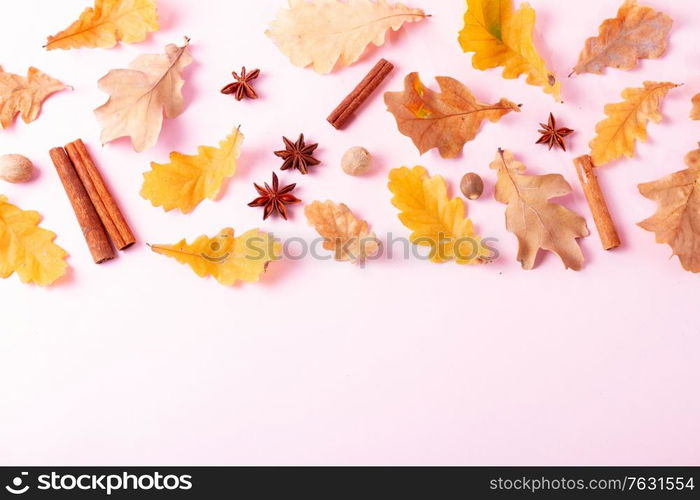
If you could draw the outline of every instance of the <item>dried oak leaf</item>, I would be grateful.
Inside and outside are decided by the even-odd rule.
[[[616,18],[605,20],[600,26],[598,36],[587,39],[573,72],[578,74],[585,73],[603,74],[605,67],[611,67],[626,70],[632,69],[636,66],[639,59],[652,58],[657,58],[663,55],[667,46],[667,38],[673,22],[670,17],[649,7],[639,6],[635,0],[626,0],[619,10]]]
[[[86,47],[93,48],[112,48],[120,41],[127,43],[135,43],[143,41],[149,32],[157,31],[159,27],[157,17],[156,0],[95,0],[95,7],[85,9],[77,20],[64,30],[53,36],[49,36],[45,46],[48,50],[80,48]]]
[[[163,115],[171,119],[180,115],[184,109],[184,99],[182,93],[184,82],[180,72],[193,61],[188,50],[189,39],[185,39],[185,43],[182,48],[170,43],[165,49],[165,54],[151,54],[138,56],[127,69],[112,70],[98,82],[100,89],[110,94],[109,100],[94,111],[102,127],[101,139],[104,144],[121,137],[130,136],[135,151],[140,152],[155,145],[162,127]]]
[[[305,0],[289,0],[289,8],[280,10],[266,33],[295,66],[304,67],[311,65],[317,73],[328,74],[336,67],[344,67],[352,64],[360,58],[370,43],[379,46],[384,44],[387,30],[399,30],[404,23],[421,21],[428,16],[420,9],[409,8],[399,3],[392,5],[385,0],[372,1],[368,0],[316,0],[312,3]]]
[[[0,125],[6,129],[14,120],[19,112],[24,122],[29,123],[35,120],[40,112],[43,101],[52,94],[68,87],[56,79],[50,77],[34,67],[29,68],[26,77],[6,72],[0,66]]]
[[[556,101],[560,101],[560,83],[549,69],[535,47],[532,39],[535,22],[535,11],[526,3],[521,4],[517,11],[513,12],[512,0],[467,0],[468,9],[464,17],[464,27],[459,35],[459,42],[464,52],[474,52],[472,63],[475,69],[484,70],[503,66],[503,78],[512,79],[517,78],[524,73],[528,84],[542,87],[545,93],[552,95]]]
[[[700,120],[700,93],[697,93],[692,99],[692,105],[693,105],[690,116],[692,120]]]
[[[588,236],[589,232],[585,219],[563,206],[547,201],[571,193],[572,189],[565,179],[559,174],[537,175],[526,175],[524,165],[515,160],[511,152],[499,150],[490,167],[498,172],[498,178],[495,190],[495,196],[498,201],[507,205],[506,214],[506,228],[517,236],[519,244],[518,259],[524,269],[533,269],[540,248],[556,253],[561,259],[567,269],[581,270],[584,258],[576,239]]]
[[[401,133],[411,138],[421,154],[437,147],[443,158],[456,158],[462,151],[465,143],[475,138],[480,129],[482,121],[487,119],[495,123],[504,115],[512,111],[520,112],[519,106],[504,98],[492,105],[479,103],[469,89],[457,80],[449,77],[436,77],[442,93],[435,92],[424,86],[416,72],[406,75],[403,92],[386,92],[384,99],[389,111],[394,115]]]
[[[490,250],[483,244],[480,237],[475,235],[471,220],[465,216],[465,206],[460,198],[449,199],[444,179],[438,175],[430,177],[426,169],[416,165],[412,170],[406,167],[396,168],[390,171],[388,187],[393,194],[392,204],[401,211],[398,218],[407,228],[413,231],[409,238],[411,242],[418,245],[431,247],[430,260],[439,263],[455,260],[459,264],[473,264],[489,261],[492,257]]]
[[[151,163],[152,170],[144,174],[144,181],[140,195],[152,202],[153,206],[162,206],[166,212],[176,208],[185,213],[189,213],[206,198],[213,200],[219,195],[224,181],[235,174],[244,137],[239,129],[235,129],[230,135],[221,141],[218,148],[209,146],[199,146],[197,155],[185,155],[175,151],[170,154],[170,163],[165,164]]]
[[[34,211],[24,211],[9,203],[5,196],[0,195],[0,277],[6,278],[16,272],[23,283],[34,283],[41,286],[48,286],[64,275],[68,267],[65,261],[67,254],[63,249],[54,243],[56,235],[51,231],[38,227],[41,219],[40,214]]]
[[[212,276],[220,283],[224,285],[234,285],[237,281],[252,282],[257,282],[266,270],[269,262],[276,259],[281,250],[279,242],[274,241],[272,235],[256,229],[247,232],[238,237],[234,237],[234,230],[230,228],[224,228],[218,235],[211,238],[205,235],[198,237],[193,243],[189,244],[184,239],[173,245],[151,245],[151,249],[155,252],[175,259],[179,262],[187,265],[200,277]]]
[[[671,174],[652,182],[644,183],[639,185],[639,190],[642,195],[658,203],[658,210],[654,215],[638,224],[644,229],[656,233],[656,243],[669,244],[673,250],[673,254],[678,256],[684,269],[696,273],[700,272],[700,149],[689,152],[685,159],[688,168],[684,170]]]
[[[623,102],[606,105],[604,109],[607,118],[597,124],[596,129],[597,136],[590,142],[592,160],[597,167],[624,156],[633,157],[635,152],[635,144],[637,139],[645,141],[647,136],[646,127],[650,120],[658,124],[663,118],[659,110],[662,101],[668,92],[679,85],[668,82],[654,82],[646,81],[643,88],[628,88],[622,91]]]
[[[367,222],[357,218],[345,204],[337,204],[329,200],[324,202],[315,201],[305,207],[305,214],[308,221],[324,239],[323,248],[334,252],[334,256],[337,261],[363,262],[369,257],[376,255],[379,250],[379,242],[374,233],[369,231]]]

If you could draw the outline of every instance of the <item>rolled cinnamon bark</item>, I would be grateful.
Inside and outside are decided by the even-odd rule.
[[[50,150],[50,155],[72,206],[95,263],[100,264],[115,257],[115,253],[107,234],[98,214],[69,157],[63,148],[58,147]]]
[[[66,145],[65,148],[90,198],[104,226],[118,250],[123,250],[134,244],[136,240],[130,228],[116,202],[112,196],[82,140],[78,139]]]

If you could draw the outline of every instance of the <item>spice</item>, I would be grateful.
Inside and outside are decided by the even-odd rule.
[[[557,128],[555,118],[551,112],[549,116],[548,124],[539,123],[542,128],[537,131],[543,135],[535,144],[547,144],[550,151],[554,145],[558,145],[562,150],[566,151],[566,145],[564,139],[566,137],[574,132],[574,130],[567,128]]]
[[[304,134],[300,134],[299,139],[294,143],[285,137],[282,137],[286,147],[286,150],[276,151],[274,154],[284,160],[281,170],[295,169],[299,170],[302,174],[308,174],[308,167],[317,165],[321,162],[313,157],[313,153],[317,148],[319,144],[305,144]]]
[[[28,181],[32,178],[33,172],[33,164],[29,159],[21,155],[15,154],[9,154],[0,156],[0,179],[12,183],[23,183]]]
[[[136,240],[122,213],[108,189],[101,175],[82,140],[78,139],[64,147],[104,226],[118,250],[123,250],[133,245]]]
[[[484,184],[482,178],[478,174],[472,173],[466,173],[463,177],[460,183],[460,187],[461,191],[465,197],[471,200],[475,200],[481,197],[484,189]]]
[[[363,175],[370,169],[372,158],[370,153],[364,148],[359,146],[357,147],[353,147],[346,151],[341,160],[341,166],[344,172],[349,175],[356,176]]]
[[[342,129],[349,119],[366,100],[372,95],[387,76],[393,71],[394,65],[384,59],[381,59],[366,76],[328,117],[327,121],[337,129]]]
[[[287,220],[286,204],[290,204],[301,203],[300,199],[290,193],[295,189],[296,184],[291,184],[281,188],[279,186],[279,181],[277,176],[273,171],[272,178],[272,188],[265,182],[264,188],[255,183],[254,185],[260,196],[247,205],[251,207],[264,207],[263,221],[274,213],[277,213]]]
[[[609,250],[619,247],[621,242],[594,171],[595,167],[589,154],[573,159],[580,182],[592,213],[601,241],[605,250]]]
[[[93,204],[72,163],[66,152],[63,148],[58,147],[50,150],[50,155],[73,208],[95,263],[99,264],[114,258],[115,254],[106,232]]]
[[[260,69],[256,69],[248,73],[243,66],[240,76],[236,72],[232,72],[235,81],[225,86],[220,92],[224,94],[231,94],[239,101],[246,97],[252,99],[257,99],[258,96],[253,87],[251,82],[259,77],[260,73]]]

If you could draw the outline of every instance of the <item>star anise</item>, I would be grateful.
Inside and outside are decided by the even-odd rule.
[[[256,69],[247,74],[246,67],[243,67],[240,76],[239,76],[237,72],[232,72],[232,75],[236,81],[225,86],[221,91],[224,94],[233,94],[236,100],[240,101],[245,97],[252,99],[257,99],[258,96],[252,86],[251,82],[259,77],[260,70]]]
[[[263,221],[274,213],[277,213],[287,220],[286,204],[294,204],[302,201],[290,193],[295,189],[296,184],[291,184],[281,188],[279,186],[279,181],[277,176],[273,171],[272,178],[272,188],[266,182],[264,188],[255,183],[254,185],[260,196],[247,205],[251,207],[264,207]]]
[[[554,145],[558,145],[562,150],[566,151],[566,145],[564,139],[566,137],[574,132],[574,130],[567,128],[557,128],[555,118],[551,112],[549,116],[548,124],[540,123],[542,129],[537,131],[543,135],[537,142],[537,144],[547,144],[550,151]]]
[[[274,154],[284,160],[281,170],[295,169],[299,170],[302,174],[307,174],[309,166],[317,165],[321,162],[313,157],[313,153],[317,148],[319,144],[312,144],[306,145],[304,139],[304,134],[300,134],[299,139],[294,143],[285,137],[283,137],[286,149],[281,151],[276,151]]]

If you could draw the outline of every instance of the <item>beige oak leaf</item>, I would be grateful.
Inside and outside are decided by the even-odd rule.
[[[94,111],[102,127],[101,141],[105,144],[121,137],[130,137],[135,150],[140,152],[155,145],[160,134],[164,115],[171,119],[180,115],[184,109],[184,99],[182,93],[184,82],[181,73],[192,61],[188,47],[190,39],[185,39],[185,44],[180,47],[170,43],[165,49],[165,54],[150,54],[138,56],[130,65],[128,69],[116,69],[111,71],[99,81],[99,88],[111,95],[108,101]]]
[[[19,113],[25,123],[30,123],[38,117],[43,102],[52,94],[68,87],[64,84],[33,67],[29,68],[26,77],[6,72],[0,66],[0,125],[4,128],[9,127]]]
[[[387,92],[384,97],[388,110],[394,115],[400,132],[411,138],[421,154],[437,147],[443,158],[453,158],[459,156],[466,142],[470,141],[476,137],[484,120],[496,122],[507,113],[520,111],[519,106],[504,98],[492,105],[480,103],[466,86],[451,77],[436,77],[442,93],[435,92],[423,85],[418,74],[414,72],[405,77],[404,92]]]
[[[316,72],[323,74],[329,73],[336,67],[344,67],[352,64],[360,58],[370,43],[380,47],[385,42],[386,32],[390,29],[397,31],[407,22],[419,22],[428,16],[420,9],[413,9],[400,4],[390,4],[385,0],[372,1],[368,0],[317,0],[310,2],[306,0],[289,0],[289,9],[280,9],[277,16],[266,33],[295,66],[304,67],[311,65]]]
[[[533,269],[540,248],[556,253],[561,259],[567,269],[580,270],[585,259],[576,239],[588,236],[589,232],[585,219],[572,211],[558,204],[552,203],[548,200],[569,194],[572,190],[569,184],[560,174],[532,175],[524,175],[525,165],[515,160],[512,152],[499,150],[494,161],[489,166],[498,172],[495,196],[498,201],[507,205],[506,214],[506,225],[508,230],[516,235],[519,243],[518,259],[524,269]]]
[[[598,36],[589,38],[586,42],[577,64],[573,70],[575,74],[588,73],[603,74],[605,67],[611,67],[626,70],[634,68],[637,64],[639,59],[657,58],[663,55],[666,49],[668,36],[673,23],[670,17],[649,7],[639,6],[635,0],[626,0],[619,10],[616,18],[605,20],[600,26]]]
[[[305,214],[308,221],[324,239],[324,249],[334,252],[334,256],[337,261],[349,261],[355,263],[362,262],[378,253],[379,249],[379,242],[374,233],[369,231],[367,222],[357,218],[345,204],[337,204],[329,200],[324,202],[315,201],[305,207]]]
[[[644,229],[655,233],[657,243],[670,245],[674,255],[678,256],[684,269],[696,273],[700,272],[700,148],[687,154],[685,160],[688,168],[661,178],[656,181],[640,184],[638,189],[642,195],[658,203],[658,210],[654,215],[638,224]]]

